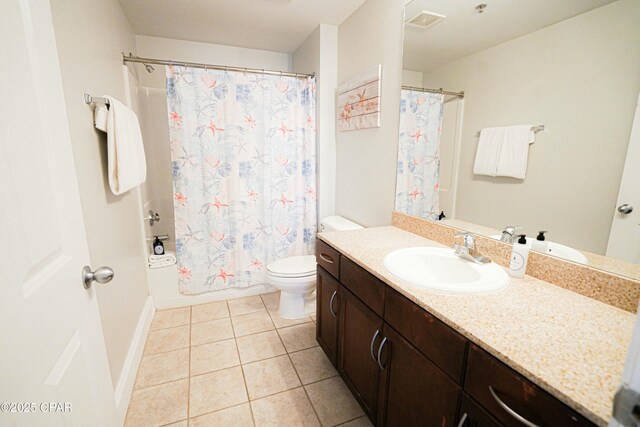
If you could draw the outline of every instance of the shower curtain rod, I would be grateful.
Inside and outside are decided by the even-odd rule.
[[[407,90],[422,92],[435,93],[455,96],[461,99],[464,98],[464,91],[457,92],[444,90],[441,88],[437,89],[423,88],[422,87],[404,86],[404,85],[400,88]]]
[[[196,68],[201,68],[215,70],[236,71],[248,73],[283,76],[301,78],[315,77],[315,74],[297,73],[250,68],[230,66],[225,66],[201,63],[168,60],[138,57],[131,54],[131,53],[127,56],[123,54],[123,63],[131,62],[132,63],[154,64],[161,65],[175,65]]]

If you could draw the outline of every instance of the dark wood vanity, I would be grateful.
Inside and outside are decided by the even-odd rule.
[[[463,427],[506,426],[595,426],[590,421],[498,360],[416,304],[371,274],[328,244],[318,239],[316,252],[317,264],[317,313],[316,334],[318,342],[374,425],[379,426],[458,426]]]

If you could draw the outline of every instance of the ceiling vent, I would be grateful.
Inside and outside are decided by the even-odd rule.
[[[432,27],[446,18],[446,16],[426,11],[422,11],[406,21],[406,24],[410,26],[425,29]]]

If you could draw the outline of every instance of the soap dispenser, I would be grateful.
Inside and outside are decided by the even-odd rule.
[[[547,253],[548,251],[548,243],[546,242],[545,233],[548,231],[539,231],[539,233],[535,240],[532,242],[532,246],[531,249],[543,253]]]
[[[164,255],[165,253],[164,246],[162,242],[157,235],[155,238],[153,244],[153,251],[154,255]]]
[[[529,247],[527,246],[526,235],[520,234],[518,240],[513,245],[513,247],[510,260],[509,273],[512,277],[520,278],[524,277],[526,270],[529,252]]]

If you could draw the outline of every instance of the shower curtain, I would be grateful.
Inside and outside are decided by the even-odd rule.
[[[193,294],[234,287],[246,287],[266,282],[265,270],[268,263],[287,256],[310,254],[314,251],[316,227],[316,181],[315,80],[280,76],[168,66],[167,71],[167,102],[172,157],[176,240],[180,293]]]
[[[439,151],[443,111],[444,95],[407,90],[401,90],[399,138],[396,189],[395,210],[426,219],[437,219],[440,212],[439,207],[439,172],[440,166]]]

